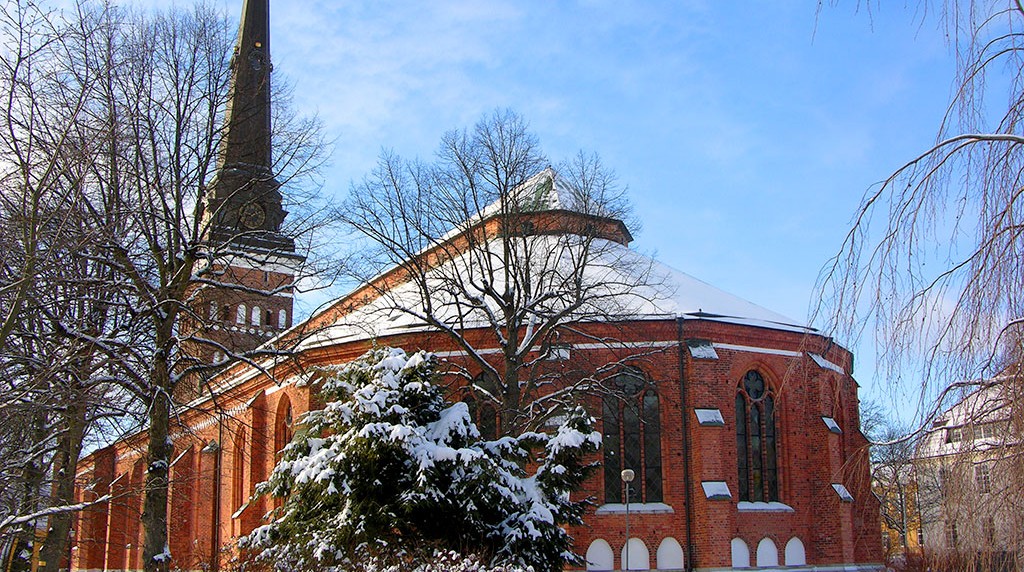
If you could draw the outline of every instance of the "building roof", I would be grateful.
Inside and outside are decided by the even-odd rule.
[[[649,319],[700,319],[792,331],[814,331],[798,321],[740,298],[630,248],[618,237],[574,236],[576,225],[562,232],[542,231],[528,237],[529,265],[537,282],[530,288],[536,292],[564,287],[568,276],[579,269],[580,253],[585,251],[589,262],[582,266],[582,281],[591,300],[576,312],[576,320]],[[501,270],[493,264],[510,243],[498,233],[469,250],[460,251],[426,271],[424,283],[388,279],[390,269],[373,281],[379,284],[368,297],[366,287],[351,292],[311,319],[321,329],[303,345],[308,348],[432,329],[421,316],[423,297],[430,296],[434,317],[457,330],[488,326],[487,311],[468,309],[465,300],[454,299],[461,294],[447,287],[454,280],[505,287]],[[605,215],[600,206],[562,181],[552,169],[546,169],[520,186],[511,196],[518,213],[564,213],[622,225],[621,221]],[[504,205],[497,201],[483,208],[463,226],[446,234],[439,242],[456,240],[458,236],[507,212],[508,196]],[[429,256],[428,248],[420,256]]]
[[[1013,382],[1013,376],[998,376],[992,379],[969,384],[979,387],[937,416],[918,444],[915,455],[918,459],[983,451],[1019,442],[1019,437],[1013,435],[1010,420],[1015,398],[1013,393],[1018,384]]]

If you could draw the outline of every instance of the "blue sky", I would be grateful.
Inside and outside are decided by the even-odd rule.
[[[431,157],[444,131],[468,126],[495,108],[513,108],[527,119],[553,163],[581,149],[598,153],[628,188],[642,226],[634,246],[677,268],[749,300],[797,319],[806,318],[819,270],[838,249],[863,192],[933,141],[949,96],[954,64],[935,14],[925,18],[897,2],[872,7],[870,14],[856,0],[817,11],[815,2],[622,1],[400,1],[273,0],[271,46],[277,75],[294,83],[296,103],[303,112],[320,114],[335,145],[323,193],[341,199],[351,182],[371,170],[382,148],[407,156]],[[867,395],[878,395],[868,344],[841,340],[859,353],[857,375]],[[228,14],[238,14],[241,2],[220,0]]]

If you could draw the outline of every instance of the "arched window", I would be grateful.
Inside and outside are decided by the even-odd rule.
[[[757,548],[756,559],[756,566],[761,568],[770,567],[776,567],[779,565],[778,550],[774,542],[770,538],[766,537],[759,542]]]
[[[633,537],[629,539],[623,547],[620,556],[623,570],[650,570],[649,552],[645,543],[641,539]]]
[[[291,404],[287,395],[282,395],[278,405],[274,428],[274,437],[275,453],[279,455],[282,449],[291,441],[293,433],[293,416]]]
[[[785,566],[801,566],[806,565],[806,559],[805,550],[803,545],[799,538],[793,536],[787,543],[785,547]]]
[[[759,372],[751,370],[745,375],[739,387],[736,398],[736,428],[739,500],[759,502],[779,500],[778,483],[776,434],[775,397]]]
[[[733,568],[750,568],[750,553],[748,545],[741,538],[733,538],[731,541],[731,564]]]
[[[245,428],[241,427],[236,434],[234,445],[232,471],[233,471],[232,480],[232,492],[233,508],[238,509],[246,502],[247,498],[244,486],[244,475],[246,439]]]
[[[236,319],[236,323],[243,326],[246,322],[247,316],[246,308],[245,304],[239,304],[237,308]]]
[[[612,549],[608,542],[603,539],[595,539],[588,548],[586,555],[586,569],[589,571],[610,571],[614,569],[614,557]]]
[[[656,560],[657,568],[663,570],[680,570],[684,569],[684,559],[682,547],[676,539],[672,537],[665,537],[662,541],[657,550],[656,555]]]
[[[218,304],[216,300],[210,302],[209,307],[209,319],[214,320],[218,319]]]
[[[500,433],[500,419],[497,407],[492,398],[487,396],[484,391],[493,396],[497,394],[497,386],[491,378],[482,373],[473,380],[473,387],[470,391],[480,395],[480,402],[471,394],[467,395],[463,401],[467,404],[471,418],[479,431],[483,440],[496,440]]]
[[[287,326],[287,310],[283,309],[278,312],[278,327],[281,329],[285,329]]]
[[[262,309],[258,306],[254,306],[251,311],[251,323],[253,326],[260,327],[262,324]]]
[[[612,394],[606,397],[603,404],[603,432],[605,503],[623,503],[625,498],[625,486],[620,476],[622,470],[628,468],[634,471],[635,477],[630,486],[630,502],[662,502],[662,480],[659,402],[657,394],[640,371],[630,368],[615,376],[611,381]]]

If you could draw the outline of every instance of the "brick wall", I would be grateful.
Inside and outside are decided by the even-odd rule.
[[[627,342],[573,351],[569,364],[553,362],[545,367],[563,368],[566,378],[610,361],[623,361],[642,370],[658,392],[664,502],[659,513],[644,512],[652,507],[634,506],[630,516],[631,536],[645,542],[653,568],[661,542],[670,536],[681,544],[690,564],[703,568],[728,566],[732,563],[731,539],[743,539],[755,564],[758,544],[767,537],[774,543],[782,565],[786,543],[796,536],[802,544],[811,565],[881,562],[881,546],[876,506],[868,489],[865,441],[858,431],[856,383],[850,376],[821,367],[806,355],[811,351],[848,370],[853,356],[826,338],[785,331],[703,320],[679,322],[663,320],[592,325],[587,337],[564,340],[578,345],[595,337]],[[194,406],[181,420],[192,428],[176,440],[170,497],[172,553],[178,566],[194,569],[215,561],[227,567],[232,539],[251,531],[270,508],[266,500],[255,500],[239,513],[234,490],[240,485],[246,496],[269,475],[276,460],[276,434],[288,403],[295,420],[312,405],[307,388],[279,387],[260,375],[228,388],[218,399],[219,408],[232,412],[229,418],[218,417],[209,404]],[[77,569],[120,569],[139,566],[138,519],[142,438],[137,436],[86,457],[78,471],[91,473],[118,498],[82,515],[74,562]],[[738,484],[735,397],[743,376],[752,369],[760,372],[776,396],[780,501],[792,508],[791,512],[741,512],[737,507]],[[603,539],[611,546],[616,566],[621,566],[619,553],[626,540],[624,513],[598,514],[591,508],[584,526],[572,528],[578,553],[585,554],[592,541]],[[367,349],[367,341],[325,347],[303,356],[305,366],[350,361]],[[376,342],[413,349],[456,350],[449,340],[435,335],[412,334]],[[684,345],[691,338],[715,343],[718,359],[694,359]],[[733,500],[707,500],[700,482],[725,481],[733,495]],[[726,425],[719,427],[698,425],[694,407],[720,409]],[[598,470],[581,494],[603,504],[603,472]],[[245,432],[244,468],[236,472],[234,446],[239,431]],[[854,495],[854,503],[842,502],[831,483],[844,483]],[[820,417],[833,417],[843,430],[839,435],[829,431]],[[600,413],[597,400],[586,404],[597,417]],[[632,342],[652,343],[650,348],[638,349]],[[486,333],[481,332],[476,342],[487,343]]]

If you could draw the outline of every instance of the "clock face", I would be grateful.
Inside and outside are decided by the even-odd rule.
[[[266,56],[262,49],[258,48],[258,47],[251,50],[249,54],[249,66],[255,71],[260,71],[266,64]]]
[[[239,211],[239,220],[242,226],[249,229],[254,229],[259,227],[264,223],[266,215],[262,206],[255,203],[249,203],[242,206]]]

